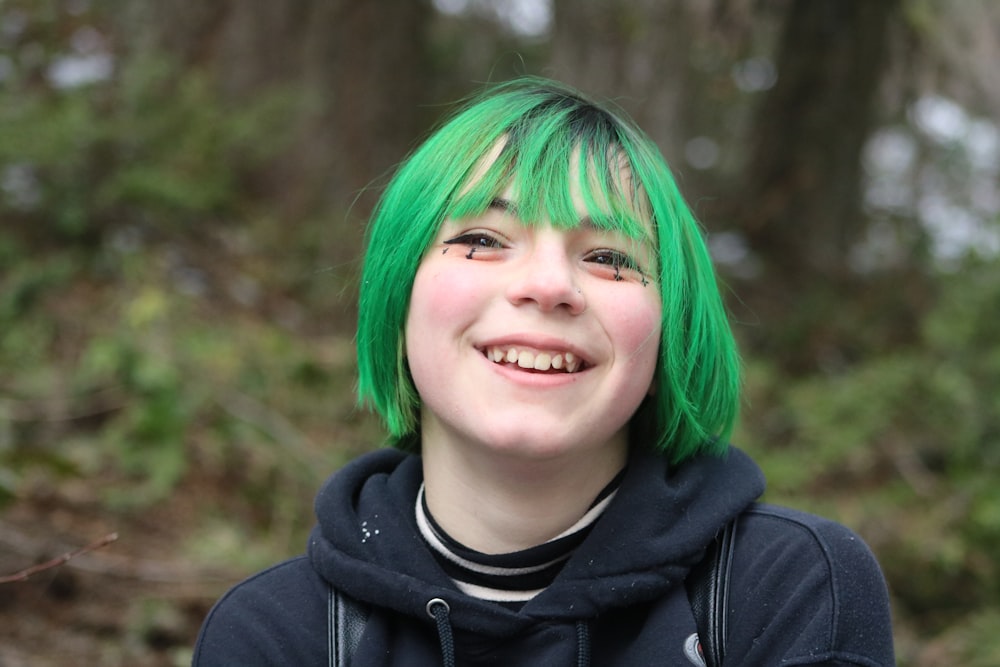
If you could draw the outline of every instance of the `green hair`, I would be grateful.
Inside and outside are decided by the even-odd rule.
[[[568,228],[580,223],[571,193],[578,187],[592,223],[599,228],[617,230],[658,250],[654,279],[662,300],[662,327],[654,394],[646,399],[631,420],[630,439],[654,446],[676,463],[700,453],[724,453],[739,408],[740,361],[701,229],[683,199],[665,161],[655,144],[624,114],[590,100],[562,84],[538,78],[525,78],[489,87],[457,111],[402,163],[377,205],[369,227],[360,293],[357,341],[360,402],[374,409],[383,419],[397,447],[416,448],[419,442],[420,398],[409,375],[404,348],[404,332],[411,290],[420,261],[446,219],[479,216],[509,187],[517,193],[517,216],[530,225],[542,221]]]

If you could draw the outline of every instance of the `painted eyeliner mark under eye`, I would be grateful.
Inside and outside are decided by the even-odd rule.
[[[612,274],[611,278],[618,283],[627,279],[622,270],[627,270],[630,275],[636,275],[644,288],[650,283],[644,272],[633,258],[626,254],[619,251],[606,249],[594,251],[584,259],[610,270]]]
[[[468,254],[466,255],[466,259],[473,259],[473,256],[477,249],[477,246],[470,246]]]

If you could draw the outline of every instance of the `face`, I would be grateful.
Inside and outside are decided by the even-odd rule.
[[[581,224],[565,231],[546,224],[527,226],[516,217],[516,197],[497,201],[479,218],[446,221],[420,265],[414,280],[405,334],[409,368],[421,399],[421,432],[424,451],[437,447],[473,448],[513,456],[541,459],[613,451],[625,456],[627,422],[649,392],[656,367],[661,324],[660,294],[653,278],[654,250],[620,234],[601,231],[588,224],[581,204]]]

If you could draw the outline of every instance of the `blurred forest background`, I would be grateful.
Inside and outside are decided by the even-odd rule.
[[[770,479],[768,499],[835,517],[860,532],[878,555],[891,585],[900,665],[996,667],[1000,660],[1000,3],[983,0],[286,0],[187,2],[154,0],[0,0],[0,578],[117,533],[118,540],[19,582],[0,583],[0,665],[187,665],[198,626],[217,595],[250,571],[303,550],[320,481],[347,459],[381,444],[380,426],[354,406],[353,331],[357,274],[366,215],[395,164],[456,101],[488,82],[530,73],[556,77],[622,106],[658,141],[703,224],[726,284],[732,316],[745,353],[747,399],[737,441],[763,464]]]

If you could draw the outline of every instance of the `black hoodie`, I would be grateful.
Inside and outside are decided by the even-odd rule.
[[[696,625],[682,581],[724,524],[741,514],[732,578],[726,666],[821,665],[888,667],[894,664],[886,588],[876,561],[861,540],[840,525],[805,514],[754,503],[765,485],[758,467],[738,449],[723,458],[698,458],[671,471],[661,456],[635,451],[614,499],[549,587],[516,611],[462,594],[440,568],[417,530],[414,507],[422,476],[420,458],[387,449],[361,457],[330,478],[316,498],[318,524],[311,535],[307,556],[282,563],[238,585],[216,604],[202,628],[192,664],[198,667],[221,665],[328,666],[327,605],[329,583],[373,609],[351,667],[438,667],[443,664],[441,637],[426,607],[433,598],[447,601],[448,646],[454,646],[458,667],[537,665],[566,667],[589,664],[600,666],[698,665]]]

